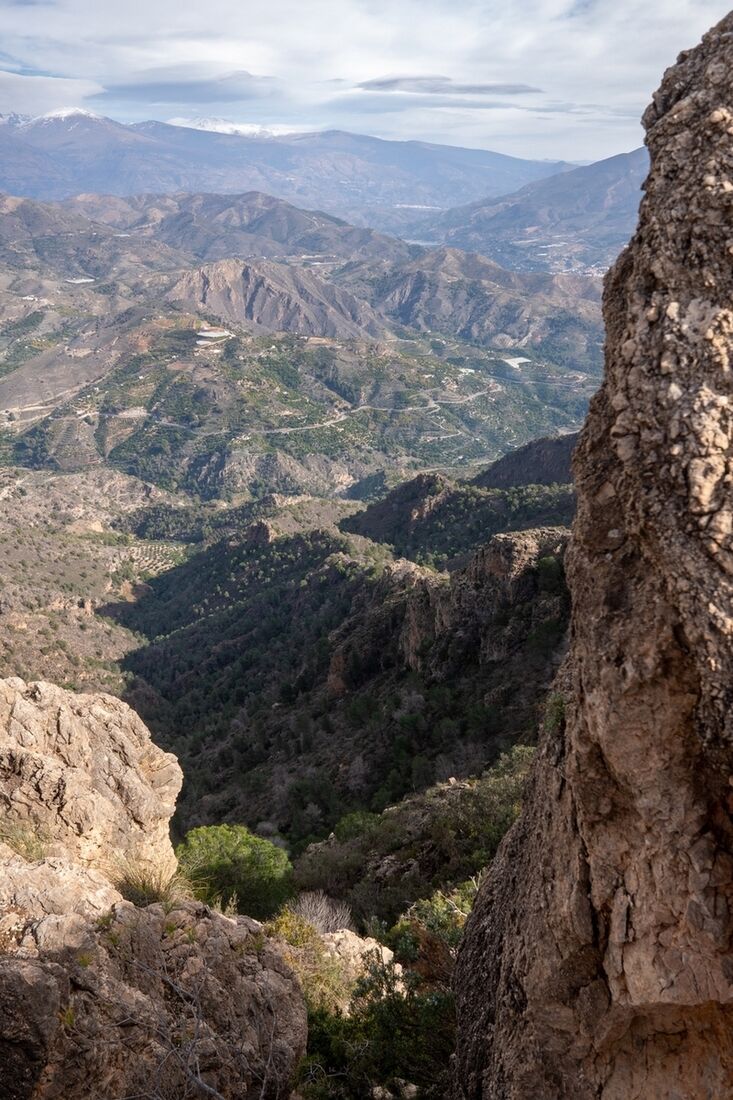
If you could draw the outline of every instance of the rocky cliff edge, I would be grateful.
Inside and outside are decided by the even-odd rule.
[[[459,1026],[456,1093],[465,1100],[625,1100],[630,1097],[683,1100],[733,1096],[733,797],[732,715],[733,651],[732,369],[733,299],[733,15],[728,16],[668,71],[644,119],[652,162],[636,235],[606,280],[604,309],[607,329],[605,381],[591,408],[575,460],[578,513],[566,564],[574,606],[570,659],[557,689],[565,698],[565,714],[547,723],[524,812],[493,866],[468,927],[456,974]]]
[[[0,680],[0,1094],[6,1100],[117,1100],[124,1096],[164,1100],[203,1096],[231,1100],[280,1100],[288,1096],[291,1074],[306,1045],[306,1015],[302,995],[294,976],[258,923],[245,917],[230,919],[182,896],[140,908],[123,899],[115,884],[123,867],[168,878],[176,866],[167,830],[182,776],[175,758],[155,747],[144,724],[124,703],[106,695],[75,695],[49,684]]]

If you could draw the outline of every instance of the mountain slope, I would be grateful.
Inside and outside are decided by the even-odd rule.
[[[413,789],[428,786],[441,766],[464,772],[493,758],[502,746],[535,728],[537,700],[561,645],[568,612],[561,561],[567,532],[557,528],[502,536],[479,551],[451,578],[392,557],[383,546],[319,531],[281,538],[262,522],[199,553],[178,568],[154,578],[140,601],[107,610],[149,640],[124,662],[137,679],[131,694],[159,734],[190,763],[183,814],[188,822],[222,819],[274,822],[296,842],[327,833],[344,811],[369,805],[378,810]]]
[[[594,387],[600,355],[594,280],[508,272],[484,258],[446,249],[431,253],[258,193],[238,196],[88,196],[58,205],[13,197],[0,202],[0,455],[5,462],[69,470],[100,464],[209,497],[232,492],[358,492],[362,479],[411,475],[419,469],[489,461],[531,437],[575,428]],[[269,249],[279,260],[228,258],[202,265],[199,256],[224,250],[231,239],[233,250]],[[211,321],[225,323],[226,331],[210,331]],[[341,263],[357,249],[359,258]]]
[[[474,551],[497,533],[508,531],[518,532],[532,527],[570,525],[575,505],[572,486],[545,486],[525,481],[508,490],[484,487],[477,482],[455,481],[441,474],[425,473],[404,482],[363,510],[341,520],[340,529],[390,546],[397,554],[419,562],[428,562],[450,568],[464,563],[467,554]]]
[[[407,260],[421,250],[397,239],[363,228],[358,228],[330,215],[301,209],[283,200],[261,192],[253,191],[239,195],[189,194],[138,196],[127,199],[95,195],[80,195],[68,201],[67,208],[116,228],[129,231],[136,237],[152,237],[199,260],[209,261],[238,256],[274,258],[290,257],[303,262],[359,258]]]
[[[472,480],[473,484],[485,488],[504,488],[530,484],[537,485],[568,484],[572,482],[571,458],[578,441],[578,433],[568,433],[562,436],[533,440],[522,447],[508,453]]]
[[[377,337],[384,334],[384,326],[369,306],[346,291],[333,286],[310,273],[285,265],[262,260],[254,264],[230,259],[201,267],[182,276],[168,293],[167,298],[190,311],[204,310],[224,320],[250,324],[253,331],[286,331],[302,335],[346,339]]]
[[[334,275],[336,280],[367,300],[387,319],[418,331],[449,334],[467,342],[496,347],[544,349],[573,366],[597,369],[601,360],[602,327],[600,321],[600,282],[586,277],[510,272],[484,257],[451,248],[424,251],[406,263],[351,264]]]
[[[515,193],[493,200],[484,200],[448,211],[428,225],[419,226],[416,230],[422,238],[431,237],[455,246],[481,252],[508,267],[520,270],[587,271],[602,273],[616,257],[634,229],[641,197],[640,190],[648,165],[646,149],[640,149],[529,184]]]

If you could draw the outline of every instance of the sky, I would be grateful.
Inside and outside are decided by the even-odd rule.
[[[391,139],[415,139],[490,149],[525,157],[587,161],[627,151],[642,143],[639,119],[666,67],[728,11],[729,3],[712,0],[480,0],[210,0],[0,0],[0,112],[39,114],[74,105],[123,121],[216,118],[283,131],[339,128]]]

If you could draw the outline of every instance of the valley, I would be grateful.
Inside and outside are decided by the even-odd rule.
[[[729,1100],[733,1095],[733,740],[730,702],[733,673],[733,418],[730,414],[733,265],[733,12],[676,57],[637,124],[657,64],[696,39],[705,4],[630,11],[601,5],[450,6],[289,5],[119,8],[20,1],[5,6],[0,113],[0,1100]],[[401,140],[412,133],[465,145]],[[474,140],[528,156],[467,147]],[[341,129],[362,122],[382,138]]]
[[[123,911],[179,913],[192,952],[203,917],[246,930],[248,951],[279,951],[303,987],[311,1039],[305,1052],[304,1019],[285,1061],[307,1100],[362,1100],[365,1095],[444,1097],[455,1030],[451,977],[461,936],[484,872],[519,811],[539,735],[564,723],[564,698],[554,687],[567,651],[571,607],[564,562],[577,502],[569,461],[603,365],[600,268],[628,214],[635,161],[614,214],[615,169],[591,173],[590,199],[581,168],[428,147],[403,149],[335,133],[278,141],[152,124],[125,126],[71,112],[68,116],[0,123],[21,194],[0,197],[0,674],[23,716],[59,688],[81,724],[115,712],[127,733],[139,724],[184,772],[179,798],[164,814],[165,869],[106,870],[121,898],[95,924],[94,951]],[[561,265],[547,260],[545,245],[508,247],[500,219],[484,235],[484,204],[503,210],[549,209],[545,231],[577,234]],[[0,861],[8,838],[17,859],[29,850],[0,816]],[[379,1020],[395,1011],[411,1035],[401,1046]],[[462,229],[463,207],[445,212],[441,204],[480,199],[481,211]],[[360,182],[333,184],[330,156]],[[574,221],[565,210],[581,201],[591,213]],[[77,189],[78,175],[113,194]],[[296,163],[298,187],[281,173]],[[162,938],[179,935],[171,919]]]

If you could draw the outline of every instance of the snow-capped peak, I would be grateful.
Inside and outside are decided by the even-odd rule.
[[[93,112],[77,107],[65,107],[43,114],[32,121],[66,120],[72,118],[86,118],[98,121],[103,117]]]
[[[0,114],[0,126],[18,127],[27,123],[31,120],[29,116],[13,112],[6,114]]]
[[[168,120],[169,125],[230,135],[247,136],[265,138],[273,138],[296,132],[292,126],[276,125],[264,126],[252,123],[236,123],[225,119],[204,117],[188,118],[177,117]]]

